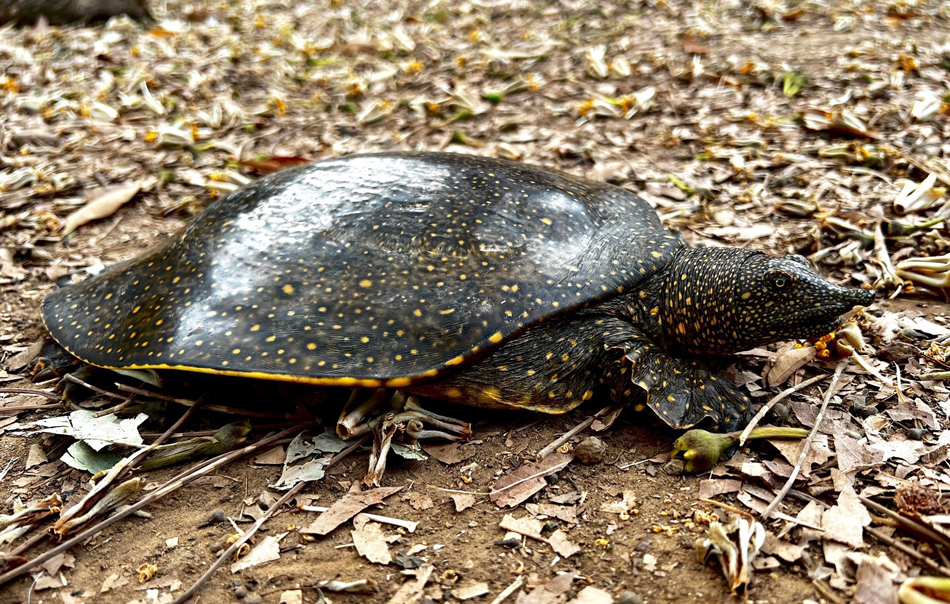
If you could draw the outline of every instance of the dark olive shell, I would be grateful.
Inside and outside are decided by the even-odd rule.
[[[94,365],[119,368],[171,368],[337,385],[409,385],[474,361],[530,325],[627,290],[666,265],[680,241],[662,227],[653,209],[639,197],[621,188],[503,160],[451,154],[392,154],[346,156],[278,172],[214,203],[182,232],[153,252],[82,283],[56,291],[44,301],[43,316],[51,335],[72,354]]]

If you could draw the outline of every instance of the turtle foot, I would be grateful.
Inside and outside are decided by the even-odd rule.
[[[724,432],[738,429],[749,420],[754,410],[752,400],[741,392],[726,379],[716,375],[701,363],[693,360],[683,360],[671,356],[653,343],[637,342],[635,347],[628,350],[625,358],[632,363],[631,382],[646,393],[646,404],[665,422],[675,429],[689,428],[709,417],[716,425],[716,431]]]

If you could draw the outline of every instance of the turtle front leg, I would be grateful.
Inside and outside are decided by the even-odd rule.
[[[699,361],[682,359],[672,356],[646,336],[631,328],[630,338],[614,346],[624,352],[624,359],[630,362],[630,382],[625,381],[618,386],[627,391],[632,387],[646,393],[646,404],[665,422],[675,429],[684,429],[696,425],[708,417],[714,421],[718,431],[734,431],[749,420],[754,410],[751,399],[741,392],[724,377],[716,375]],[[626,397],[620,392],[620,398],[626,399],[634,393],[630,392]]]

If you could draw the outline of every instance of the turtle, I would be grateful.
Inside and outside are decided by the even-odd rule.
[[[732,430],[754,411],[751,399],[714,370],[722,356],[778,340],[824,335],[835,328],[844,312],[873,301],[873,290],[841,286],[823,279],[802,256],[775,257],[753,249],[690,246],[679,234],[666,230],[649,202],[625,188],[508,160],[439,152],[382,152],[329,158],[268,175],[212,203],[177,235],[147,254],[46,296],[41,311],[49,333],[68,353],[93,366],[116,369],[166,369],[355,388],[394,389],[426,397],[494,409],[513,408],[560,414],[593,398],[651,408],[667,425],[680,430],[705,421],[720,430]]]

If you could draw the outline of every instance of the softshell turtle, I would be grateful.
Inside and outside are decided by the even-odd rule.
[[[709,417],[722,429],[732,429],[751,413],[750,399],[708,369],[704,360],[777,340],[827,334],[845,311],[873,301],[873,291],[841,287],[822,279],[801,256],[773,257],[758,251],[732,248],[694,249],[665,229],[646,201],[623,188],[504,160],[442,153],[382,153],[341,157],[281,171],[216,201],[175,237],[147,255],[47,296],[42,308],[48,332],[73,356],[99,367],[173,369],[333,386],[395,388],[445,400],[495,408],[524,408],[560,414],[597,395],[617,403],[644,402],[671,426],[683,429]]]

